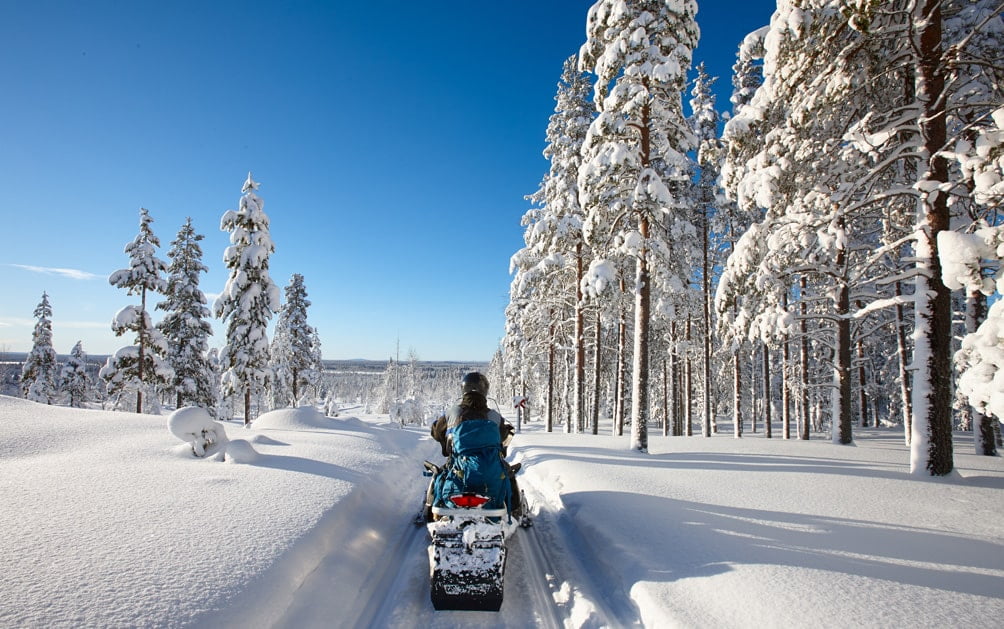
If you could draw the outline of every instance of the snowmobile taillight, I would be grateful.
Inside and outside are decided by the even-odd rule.
[[[480,508],[490,500],[490,498],[471,493],[463,493],[465,494],[456,495],[449,497],[453,504],[460,508]]]

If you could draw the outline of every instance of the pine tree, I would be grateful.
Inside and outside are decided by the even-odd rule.
[[[33,346],[22,368],[21,377],[22,394],[30,400],[51,405],[55,400],[57,381],[57,356],[52,343],[52,312],[47,293],[43,292],[41,300],[34,311],[34,315],[37,319],[33,334]]]
[[[849,144],[884,165],[858,181],[874,198],[886,202],[911,190],[914,213],[905,227],[915,287],[910,300],[914,307],[911,444],[911,473],[923,475],[946,475],[953,470],[952,421],[953,388],[951,358],[953,343],[953,301],[942,274],[940,243],[943,234],[949,234],[953,223],[968,230],[979,213],[971,209],[981,203],[979,182],[967,178],[964,158],[956,171],[951,159],[953,146],[958,153],[987,127],[1004,98],[999,58],[1004,36],[1000,0],[953,1],[923,0],[895,4],[882,10],[872,3],[855,3],[844,10],[850,26],[875,43],[890,62],[883,65],[880,76],[899,78],[900,98],[885,98],[846,135],[854,140]]]
[[[61,389],[69,398],[70,407],[81,408],[88,400],[91,386],[90,379],[87,373],[87,357],[82,346],[82,342],[78,341],[73,347],[69,358],[63,367],[61,373]]]
[[[566,430],[581,429],[584,411],[585,351],[582,281],[588,254],[582,235],[582,211],[579,201],[577,179],[581,161],[581,147],[593,115],[588,99],[591,88],[585,75],[577,70],[576,57],[565,60],[555,99],[556,107],[547,127],[544,155],[550,162],[550,168],[536,193],[528,197],[536,205],[523,217],[525,247],[512,258],[511,267],[516,273],[511,288],[511,311],[514,316],[507,334],[507,345],[524,355],[539,354],[534,348],[549,348],[556,338],[564,335],[564,330],[554,331],[552,324],[555,318],[572,320],[572,339],[574,362],[571,421],[566,422]],[[523,365],[520,380],[524,382],[530,365]]]
[[[693,169],[686,153],[695,147],[695,140],[683,115],[681,97],[687,85],[686,75],[699,34],[695,19],[697,7],[693,0],[600,0],[588,10],[587,41],[580,50],[581,67],[590,69],[597,76],[594,101],[598,112],[583,146],[585,162],[579,174],[580,201],[586,213],[584,228],[586,241],[594,246],[598,257],[625,256],[635,259],[635,310],[631,448],[647,452],[650,384],[649,363],[653,284],[682,288],[688,284],[691,273],[685,253],[671,248],[696,235],[683,211],[688,203],[684,193]]]
[[[119,288],[125,288],[128,295],[138,295],[141,303],[123,308],[116,316],[112,323],[112,328],[117,337],[133,331],[136,335],[135,345],[122,347],[109,359],[98,374],[105,381],[110,394],[117,395],[128,390],[136,391],[136,413],[142,413],[144,406],[144,390],[149,390],[153,396],[147,401],[156,405],[155,387],[169,382],[173,372],[164,357],[167,352],[167,342],[163,335],[153,324],[150,316],[146,309],[147,293],[163,293],[168,285],[162,274],[167,271],[167,264],[155,256],[155,250],[161,243],[149,225],[154,221],[144,207],[140,209],[140,230],[136,238],[125,247],[125,253],[130,257],[130,267],[113,272],[109,278],[110,284]]]
[[[205,295],[199,287],[200,275],[209,269],[202,263],[203,252],[199,244],[205,237],[196,232],[189,217],[179,231],[168,256],[171,260],[169,267],[165,294],[167,299],[157,304],[156,308],[167,312],[158,327],[168,342],[169,349],[167,357],[174,371],[172,386],[176,399],[176,409],[188,404],[202,407],[215,414],[217,390],[212,383],[211,369],[206,355],[209,337],[212,333],[211,323],[205,319],[210,316]]]
[[[716,203],[721,161],[724,155],[717,131],[719,117],[715,107],[715,98],[712,89],[716,79],[708,76],[703,63],[697,66],[697,76],[694,82],[691,104],[694,132],[698,142],[697,160],[700,168],[697,193],[699,218],[701,225],[703,255],[701,269],[702,299],[703,397],[702,435],[709,438],[712,433],[713,412],[712,405],[712,303],[712,272],[716,262],[712,253],[711,233]]]
[[[872,325],[851,324],[869,314],[872,303],[893,298],[884,277],[897,272],[881,263],[882,238],[901,220],[891,212],[892,203],[880,203],[860,181],[881,166],[872,154],[857,155],[856,125],[867,118],[865,112],[897,98],[902,92],[900,81],[885,73],[877,42],[848,28],[847,20],[830,1],[804,3],[781,2],[765,36],[764,83],[725,128],[730,147],[725,175],[727,192],[749,213],[763,207],[763,218],[739,239],[719,284],[719,310],[729,327],[745,331],[747,338],[775,346],[785,344],[793,329],[792,302],[828,296],[827,303],[815,301],[805,312],[816,319],[816,327],[831,337],[832,394],[830,407],[834,442],[852,443],[853,349]],[[793,288],[797,278],[805,280],[808,291]],[[858,370],[858,390],[866,384]],[[852,293],[863,297],[851,300]]]
[[[320,376],[319,347],[315,330],[307,323],[307,309],[310,305],[302,274],[294,274],[285,290],[285,301],[278,315],[270,353],[274,378],[271,384],[273,392],[273,403],[278,406],[295,406],[305,394],[308,387],[316,385]]]
[[[250,172],[243,186],[238,210],[228,210],[221,219],[221,230],[229,231],[231,244],[224,253],[224,261],[230,273],[226,286],[214,305],[214,313],[216,317],[227,322],[227,341],[220,357],[223,366],[222,385],[224,396],[239,395],[243,396],[245,426],[251,423],[251,396],[260,394],[268,384],[270,378],[267,328],[270,318],[280,307],[279,290],[269,276],[269,257],[275,250],[269,232],[269,219],[263,210],[263,200],[255,194],[260,184],[253,181]]]

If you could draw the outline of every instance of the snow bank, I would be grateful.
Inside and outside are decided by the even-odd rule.
[[[311,406],[303,406],[296,408],[279,409],[262,414],[252,422],[253,430],[290,430],[294,431],[313,430],[317,428],[334,429],[338,427],[337,422],[325,416],[315,408]]]
[[[289,411],[285,430],[255,436],[238,424],[221,424],[231,438],[225,457],[197,458],[165,428],[166,417],[46,406],[0,395],[0,566],[0,591],[4,592],[0,613],[0,627],[125,627],[238,626],[238,619],[265,617],[323,558],[311,544],[312,531],[365,480],[406,452],[410,454],[424,434],[369,423],[340,431],[338,422],[327,421],[327,430],[303,429],[324,419],[309,411]],[[194,410],[175,422],[176,429],[189,420],[197,425],[204,421]],[[253,464],[227,465],[216,461],[228,460]]]

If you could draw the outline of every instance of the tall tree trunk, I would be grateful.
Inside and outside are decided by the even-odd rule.
[[[663,436],[669,436],[671,433],[672,419],[670,395],[669,396],[670,382],[670,376],[668,366],[669,361],[663,356],[662,365],[662,394],[663,416]]]
[[[849,288],[846,278],[847,250],[842,246],[838,248],[834,266],[841,275],[833,278],[837,285],[833,288],[836,335],[834,341],[835,350],[834,361],[834,388],[831,405],[832,439],[834,443],[849,444],[853,442],[852,433],[851,400],[852,396],[851,367],[850,305]],[[838,229],[843,230],[845,226],[843,218],[837,218],[836,223]]]
[[[594,402],[592,410],[591,425],[591,431],[593,435],[598,435],[598,426],[600,405],[601,383],[601,370],[602,322],[599,309],[596,312],[595,331],[594,354],[594,371],[593,392]]]
[[[770,363],[770,349],[767,343],[763,343],[763,368],[764,412],[765,438],[772,438],[772,419],[773,421],[772,408],[771,374]]]
[[[692,415],[693,365],[691,347],[692,336],[691,325],[691,320],[688,315],[686,330],[686,346],[687,350],[684,357],[685,363],[685,382],[683,387],[682,398],[684,406],[683,413],[684,428],[682,432],[687,436],[692,436],[693,432],[692,423]]]
[[[911,374],[909,370],[909,358],[906,334],[904,309],[901,304],[897,304],[895,310],[895,318],[900,391],[904,428],[904,438],[906,445],[910,445],[911,438],[912,412]],[[895,282],[895,295],[898,297],[902,296],[902,288],[900,282]]]
[[[922,109],[919,122],[923,156],[919,187],[922,192],[918,210],[918,238],[915,249],[918,287],[915,292],[915,328],[913,402],[914,413],[911,444],[911,474],[947,476],[953,469],[952,430],[951,300],[950,293],[943,283],[937,245],[938,233],[949,229],[949,213],[946,193],[940,189],[948,180],[947,160],[941,153],[946,144],[945,83],[942,49],[942,20],[940,0],[921,0],[915,10],[914,24],[919,30],[919,62],[916,93]]]
[[[648,265],[646,243],[638,256],[636,266],[636,288],[633,385],[632,396],[632,449],[642,452],[648,452],[649,381],[649,341],[651,280]],[[649,237],[649,224],[647,216],[641,215],[639,222],[639,230],[644,243]]]
[[[788,440],[791,436],[791,384],[790,380],[791,366],[791,352],[789,339],[789,335],[785,331],[782,343],[782,367],[781,371],[782,379],[782,419],[783,439]],[[782,309],[787,313],[788,305],[788,295],[787,291],[782,296]]]
[[[861,427],[866,428],[869,426],[869,397],[867,391],[868,380],[867,379],[866,358],[862,339],[858,338],[855,343],[856,354],[856,358],[858,362],[857,370],[859,418]],[[859,302],[858,307],[863,307]],[[875,425],[878,423],[876,418]]]
[[[741,371],[741,359],[742,345],[740,344],[734,349],[733,356],[733,367],[734,371],[733,386],[733,413],[734,437],[738,438],[742,437],[742,416]]]
[[[996,436],[994,432],[994,424],[998,423],[996,417],[985,415],[974,407],[970,406],[972,417],[972,427],[974,435],[975,454],[990,456],[997,456]],[[972,291],[969,295],[967,302],[966,333],[973,333],[986,318],[986,297],[981,291]]]
[[[712,379],[711,372],[711,311],[711,291],[709,253],[709,238],[710,222],[707,215],[708,207],[706,203],[705,209],[703,236],[702,288],[703,292],[703,372],[704,378],[702,420],[702,435],[709,438],[712,433],[712,419],[711,396]]]
[[[581,284],[583,273],[582,244],[576,243],[576,271],[574,321],[574,358],[572,411],[573,419],[566,424],[566,432],[571,432],[574,424],[576,432],[583,433],[585,409],[584,401],[585,391],[585,352],[584,329],[584,305]]]
[[[671,337],[669,352],[669,368],[666,395],[666,407],[667,425],[665,434],[675,436],[679,435],[679,409],[680,393],[678,385],[679,359],[676,351],[678,346],[676,342],[677,329],[677,322],[673,320],[670,331]]]
[[[799,436],[800,440],[808,440],[810,435],[810,408],[809,385],[809,345],[807,327],[807,310],[806,297],[807,283],[804,277],[799,279],[800,293],[800,322],[799,326],[800,336],[800,347],[799,352],[801,387]]]
[[[626,401],[627,341],[627,331],[626,310],[622,298],[619,308],[617,360],[615,383],[616,388],[615,395],[615,435],[623,436]],[[624,295],[626,289],[623,275],[619,280],[620,296]]]
[[[138,338],[139,341],[138,356],[137,377],[139,384],[137,391],[136,413],[143,413],[143,388],[145,384],[144,370],[146,341],[145,335],[146,331],[145,313],[146,293],[146,288],[141,288],[141,320]]]
[[[249,426],[251,422],[251,392],[250,385],[245,387],[244,396],[244,423],[245,427]]]
[[[554,398],[555,386],[555,344],[554,340],[555,330],[554,324],[552,322],[549,332],[547,389],[546,418],[546,432],[553,432],[554,408],[555,402]]]
[[[852,444],[851,395],[851,353],[849,307],[849,289],[843,278],[838,278],[835,293],[836,330],[834,364],[834,387],[831,406],[832,439],[835,444]],[[842,265],[841,259],[845,253],[842,249],[838,254],[838,265]]]

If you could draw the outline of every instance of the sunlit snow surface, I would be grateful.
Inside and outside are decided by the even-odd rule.
[[[510,548],[502,613],[434,612],[428,598],[427,532],[411,523],[424,489],[421,459],[439,460],[438,447],[421,427],[400,428],[377,416],[327,418],[312,409],[291,409],[264,415],[249,429],[227,422],[228,441],[210,448],[202,459],[168,430],[168,417],[51,407],[0,396],[0,627],[361,626],[375,622],[403,626],[527,626],[547,616],[539,593],[570,626],[624,625],[725,627],[996,626],[1004,613],[1004,466],[1000,458],[973,456],[970,436],[956,433],[956,476],[933,481],[908,475],[909,455],[898,429],[857,430],[855,446],[835,446],[825,435],[806,443],[750,434],[734,440],[728,425],[715,437],[667,438],[652,432],[647,455],[630,452],[627,437],[550,434],[533,422],[515,439],[510,458],[524,463],[520,478],[537,516],[534,528],[515,532]],[[242,456],[226,456],[235,441]]]

